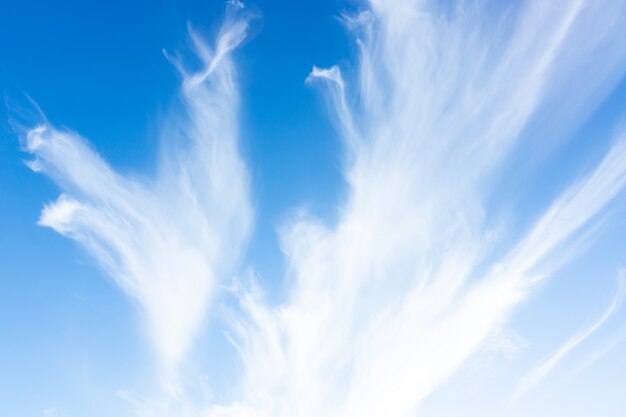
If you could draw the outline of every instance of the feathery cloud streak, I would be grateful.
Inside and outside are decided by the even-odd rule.
[[[215,416],[409,416],[421,401],[445,381],[504,323],[515,306],[550,272],[550,256],[594,218],[624,186],[626,179],[626,146],[622,135],[594,171],[568,188],[526,232],[498,259],[496,241],[484,197],[509,154],[517,148],[538,111],[563,95],[568,85],[580,86],[576,91],[566,91],[571,100],[551,123],[554,131],[593,109],[599,87],[618,80],[625,68],[624,42],[616,16],[623,16],[625,6],[607,2],[528,2],[496,19],[489,29],[480,29],[480,23],[492,17],[488,6],[459,5],[446,10],[430,2],[371,1],[371,10],[343,18],[356,37],[361,56],[356,77],[345,80],[339,67],[314,68],[308,80],[324,83],[346,148],[345,174],[349,189],[337,223],[330,225],[314,218],[296,218],[282,230],[283,249],[289,259],[293,282],[288,300],[279,306],[266,305],[259,290],[242,291],[242,307],[249,317],[234,323],[245,370],[242,397],[233,408],[216,407]],[[603,62],[591,62],[589,58],[608,51]],[[596,22],[603,21],[603,28],[596,31]]]
[[[183,65],[170,57],[183,76],[182,95],[183,117],[177,119],[173,117],[163,133],[166,150],[161,157],[158,176],[150,181],[117,174],[77,133],[58,129],[46,122],[25,132],[25,146],[36,157],[28,164],[33,170],[50,176],[65,192],[56,201],[45,206],[39,223],[77,241],[89,251],[101,266],[127,294],[137,300],[145,312],[150,333],[166,370],[173,371],[191,343],[205,314],[216,283],[229,275],[239,259],[250,232],[252,213],[249,197],[249,177],[237,149],[239,97],[230,52],[245,38],[247,20],[230,18],[223,26],[213,50],[190,28],[190,36],[203,68],[197,73],[187,73]]]
[[[626,285],[622,270],[618,283],[618,288],[613,298],[601,317],[589,326],[578,332],[569,339],[556,351],[547,359],[542,362],[524,376],[519,383],[514,394],[518,398],[545,379],[548,375],[558,363],[564,357],[579,344],[589,337],[597,330],[612,316],[623,301]]]

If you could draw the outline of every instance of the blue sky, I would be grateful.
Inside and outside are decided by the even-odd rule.
[[[156,2],[4,2],[0,22],[0,81],[7,104],[1,108],[0,181],[0,416],[189,416],[374,415],[383,408],[390,416],[511,415],[622,416],[626,350],[620,275],[625,255],[622,138],[626,93],[626,55],[619,25],[626,15],[620,2],[583,2],[550,6],[528,1],[504,10],[493,2],[474,7],[464,2],[423,2],[258,1],[237,12],[220,1],[165,1]],[[62,193],[113,217],[131,215],[115,205],[118,198],[145,211],[149,223],[159,230],[162,247],[138,237],[138,249],[128,256],[147,266],[144,272],[108,268],[81,236],[103,243],[107,254],[117,254],[96,231],[99,219],[79,220],[41,211]],[[180,98],[182,77],[161,52],[180,53],[190,74],[199,73],[213,61],[194,58],[192,34],[212,48],[217,38],[235,34],[243,21],[248,38],[216,64],[220,72],[202,79],[208,88]],[[204,128],[237,144],[220,170],[203,173],[203,152],[167,138],[170,132],[193,139]],[[132,185],[95,187],[72,185],[71,173],[100,174],[88,159],[94,149],[109,166]],[[40,106],[50,124],[44,134],[15,132],[8,120],[27,105],[24,92]],[[198,211],[186,211],[192,199],[169,205],[179,197],[181,173],[201,176],[188,187],[202,201],[202,185],[224,174],[228,192],[212,191]],[[67,128],[91,143],[85,150],[73,135],[59,154],[38,149],[37,140],[58,145]],[[212,295],[189,311],[185,298],[168,300],[169,292],[194,293],[199,285]],[[219,247],[198,270],[185,260],[189,248],[211,251]],[[142,293],[131,288],[152,285],[152,272],[164,272],[164,288]],[[43,165],[43,176],[28,168],[29,150]],[[211,231],[208,238],[193,231],[196,218]],[[185,312],[168,326],[161,311]],[[178,154],[171,173],[158,162]],[[182,257],[170,265],[159,263],[163,253]],[[231,71],[236,74],[236,92],[227,89]],[[484,296],[485,315],[471,303]],[[139,225],[128,236],[150,236]],[[68,149],[80,149],[77,160],[66,158]],[[556,364],[543,375],[539,370],[553,358]],[[452,340],[461,348],[444,356]],[[204,108],[205,101],[227,105]]]

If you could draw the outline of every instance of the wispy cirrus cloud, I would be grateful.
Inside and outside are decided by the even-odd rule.
[[[602,358],[607,355],[621,343],[626,337],[626,327],[623,327],[615,333],[606,343],[591,352],[584,357],[580,364],[569,373],[568,377],[574,377],[581,372],[590,367]]]
[[[277,307],[264,302],[261,290],[241,291],[241,307],[248,317],[235,322],[235,335],[244,365],[242,391],[233,408],[218,407],[212,415],[243,416],[404,416],[413,414],[422,401],[447,380],[505,324],[514,308],[552,272],[550,259],[608,205],[626,183],[626,147],[623,135],[618,135],[612,148],[594,170],[568,187],[524,233],[499,240],[492,219],[485,197],[512,151],[522,148],[526,130],[539,118],[542,109],[567,93],[572,101],[552,120],[543,122],[556,132],[594,108],[597,89],[620,78],[626,63],[618,16],[625,11],[621,4],[581,1],[564,3],[527,2],[505,11],[464,3],[452,7],[427,2],[373,1],[369,10],[343,19],[356,36],[360,57],[356,73],[346,78],[339,67],[314,68],[308,80],[324,84],[346,151],[344,170],[349,192],[339,207],[339,219],[334,225],[309,216],[294,217],[280,232],[291,275],[289,297]],[[605,62],[590,62],[590,56],[607,51]],[[566,91],[569,85],[580,86],[576,91]],[[595,30],[597,21],[603,21],[603,29]]]
[[[138,301],[145,314],[149,330],[165,371],[173,372],[189,347],[205,315],[216,285],[234,272],[250,233],[253,213],[250,202],[248,173],[238,151],[238,120],[239,96],[233,64],[230,53],[246,36],[247,20],[231,15],[221,28],[216,45],[213,49],[191,28],[189,34],[202,67],[198,72],[188,73],[182,63],[168,55],[183,76],[180,115],[172,115],[163,132],[165,150],[161,156],[157,176],[152,179],[142,179],[118,173],[101,158],[85,139],[71,131],[57,128],[46,121],[24,132],[25,148],[35,156],[28,164],[31,168],[52,178],[64,191],[56,201],[45,206],[39,223],[79,242],[127,294]]]
[[[289,220],[280,231],[282,248],[289,262],[288,296],[276,305],[264,300],[261,283],[239,284],[234,290],[241,308],[233,313],[231,337],[243,363],[240,385],[231,399],[201,405],[180,393],[178,408],[132,400],[141,415],[234,417],[377,416],[399,417],[414,414],[423,400],[445,382],[506,323],[513,309],[552,272],[550,259],[604,210],[626,185],[626,140],[620,133],[598,166],[564,189],[524,233],[494,223],[494,209],[486,202],[509,159],[524,146],[529,132],[567,132],[569,125],[588,114],[626,70],[626,44],[621,25],[626,5],[608,1],[522,2],[502,9],[491,3],[460,2],[453,5],[419,1],[372,0],[366,10],[342,19],[357,41],[359,59],[354,72],[314,67],[308,82],[324,84],[345,148],[344,170],[347,187],[335,224],[303,214]],[[251,226],[248,177],[237,151],[237,92],[229,53],[245,36],[246,20],[228,20],[212,51],[192,32],[192,38],[205,68],[190,75],[176,59],[171,59],[183,74],[183,97],[189,118],[166,133],[183,138],[164,159],[160,173],[152,183],[117,175],[78,135],[43,124],[27,132],[27,149],[37,156],[31,166],[55,179],[67,193],[45,209],[40,222],[82,243],[118,283],[145,308],[165,363],[173,365],[182,357],[198,326],[216,280],[237,261]],[[566,97],[548,119],[541,111]],[[541,146],[550,147],[557,137],[542,137]]]
[[[599,329],[616,311],[623,301],[624,295],[626,291],[626,282],[623,275],[625,271],[622,271],[618,283],[618,288],[613,298],[601,316],[590,325],[581,330],[575,334],[546,359],[536,366],[520,380],[513,395],[518,398],[542,382],[550,373],[553,369],[569,352]]]

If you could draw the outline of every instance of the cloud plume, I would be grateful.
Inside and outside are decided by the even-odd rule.
[[[566,188],[524,234],[508,234],[510,245],[491,221],[494,209],[487,204],[488,192],[514,150],[522,149],[534,122],[556,135],[562,128],[593,109],[602,88],[622,77],[626,55],[617,17],[625,8],[610,2],[526,2],[513,9],[494,11],[490,5],[461,2],[454,6],[417,1],[378,1],[372,1],[369,10],[342,18],[356,38],[359,52],[358,69],[347,78],[340,67],[314,68],[306,82],[323,84],[345,147],[344,173],[349,189],[333,225],[304,214],[291,220],[281,231],[283,249],[289,261],[290,291],[286,301],[278,305],[267,305],[260,289],[240,290],[244,318],[234,321],[235,339],[244,364],[241,396],[232,408],[216,407],[215,416],[409,416],[508,320],[511,312],[553,269],[552,257],[602,211],[626,183],[626,146],[623,135],[617,135],[613,147],[591,172]],[[569,102],[551,121],[541,121],[541,110],[568,94]],[[603,63],[589,61],[589,56],[608,50]],[[607,24],[600,31],[589,30],[599,20]],[[565,91],[568,85],[580,85],[576,91]],[[489,17],[494,24],[480,27]],[[552,138],[544,137],[546,150]]]
[[[165,368],[172,371],[191,343],[205,314],[217,282],[229,277],[240,258],[250,233],[252,213],[249,197],[249,177],[238,151],[238,90],[230,52],[245,38],[247,20],[231,18],[221,28],[215,48],[210,48],[192,28],[189,33],[202,67],[198,72],[188,73],[182,63],[168,56],[175,63],[183,78],[181,97],[182,117],[172,117],[164,130],[164,148],[157,176],[149,181],[119,174],[94,151],[84,138],[73,132],[59,129],[48,123],[39,124],[25,132],[25,147],[35,158],[28,164],[33,170],[49,175],[64,191],[56,201],[45,206],[39,223],[79,242],[127,294],[137,300],[145,313],[150,333]]]

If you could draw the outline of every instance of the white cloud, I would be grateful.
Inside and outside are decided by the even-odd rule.
[[[78,134],[43,123],[27,131],[25,139],[26,147],[36,158],[28,166],[51,177],[65,191],[58,200],[44,207],[39,223],[75,240],[85,247],[124,291],[139,302],[146,315],[150,333],[167,371],[173,371],[191,343],[203,319],[217,282],[230,278],[247,241],[251,226],[252,211],[249,199],[249,177],[237,150],[239,97],[230,52],[244,39],[248,21],[231,19],[224,23],[213,51],[192,29],[190,35],[204,68],[197,73],[187,75],[182,64],[177,64],[183,76],[182,100],[184,117],[172,119],[163,133],[168,149],[163,153],[157,177],[151,181],[118,174]]]
[[[235,322],[236,341],[244,364],[243,389],[234,409],[221,407],[215,415],[242,416],[242,408],[256,416],[406,416],[414,412],[422,400],[444,383],[506,323],[511,312],[551,271],[551,257],[596,217],[626,184],[626,145],[622,134],[597,168],[565,190],[524,235],[508,237],[517,242],[507,251],[493,234],[484,197],[493,178],[501,174],[501,165],[524,137],[523,133],[539,110],[563,93],[564,84],[578,83],[567,112],[559,113],[547,124],[563,124],[591,110],[596,86],[615,81],[625,69],[624,41],[616,14],[624,9],[607,2],[529,2],[504,14],[487,29],[479,29],[492,11],[459,6],[453,10],[441,10],[430,2],[372,1],[372,11],[344,19],[357,36],[360,55],[358,73],[354,81],[343,76],[339,67],[314,68],[307,82],[318,80],[328,87],[329,97],[346,149],[345,173],[349,188],[336,225],[300,216],[282,229],[281,236],[292,279],[288,300],[277,306],[267,305],[258,289],[240,291],[242,307],[249,317]],[[588,64],[589,57],[605,47],[612,51],[609,62]],[[603,29],[594,31],[598,17],[603,17]],[[585,49],[576,43],[585,37]]]

